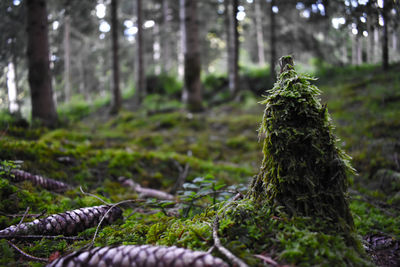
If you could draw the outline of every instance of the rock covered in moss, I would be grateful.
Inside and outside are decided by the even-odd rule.
[[[289,56],[281,59],[281,65],[282,69],[277,81],[267,97],[261,103],[266,105],[262,123],[259,132],[264,139],[263,149],[264,157],[260,171],[253,181],[249,194],[252,198],[285,207],[288,214],[323,218],[341,230],[348,231],[354,227],[353,219],[349,209],[346,196],[347,186],[347,171],[353,171],[349,163],[349,158],[336,144],[337,140],[333,133],[333,126],[326,107],[320,104],[320,90],[309,82],[315,78],[299,74],[294,69],[293,59]]]
[[[48,267],[54,267],[69,266],[73,267],[84,266],[107,266],[114,267],[131,266],[152,267],[156,266],[173,267],[229,267],[226,263],[220,259],[213,256],[206,252],[192,251],[187,249],[179,248],[174,246],[170,247],[144,245],[140,246],[130,245],[122,245],[124,246],[110,247],[99,247],[86,251],[78,251],[55,261],[48,265]]]

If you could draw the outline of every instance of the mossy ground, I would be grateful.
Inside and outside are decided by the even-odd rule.
[[[191,114],[181,111],[149,115],[144,111],[132,112],[124,109],[117,117],[107,118],[93,114],[80,123],[74,123],[56,130],[9,125],[0,132],[0,150],[1,160],[22,160],[21,168],[30,172],[66,182],[73,185],[75,189],[62,194],[53,193],[34,186],[28,182],[16,183],[0,178],[0,229],[18,223],[21,217],[7,216],[14,214],[23,214],[29,205],[29,214],[39,214],[45,210],[47,215],[81,207],[101,204],[99,200],[81,194],[77,187],[81,186],[87,191],[98,195],[110,202],[137,198],[136,194],[116,181],[119,176],[129,177],[144,186],[170,191],[180,173],[178,166],[190,165],[187,183],[180,194],[179,210],[173,216],[167,212],[169,203],[150,201],[123,206],[125,219],[116,224],[102,228],[96,240],[96,245],[126,244],[146,244],[175,245],[200,250],[207,250],[213,245],[211,225],[217,211],[223,206],[226,214],[219,212],[220,222],[219,235],[224,246],[253,266],[263,262],[252,255],[261,254],[271,257],[279,262],[302,266],[317,265],[330,266],[367,265],[367,257],[352,248],[348,247],[340,235],[319,232],[315,224],[304,217],[291,218],[282,211],[260,207],[245,200],[239,200],[224,206],[233,194],[227,192],[217,193],[234,184],[240,190],[245,190],[250,178],[258,172],[262,157],[262,145],[258,143],[257,130],[262,118],[263,105],[256,104],[257,100],[251,98],[244,104],[230,104],[214,108],[202,114]],[[391,206],[396,191],[386,194],[378,187],[373,187],[373,177],[379,169],[399,170],[394,158],[399,146],[394,146],[400,134],[400,126],[397,95],[400,91],[399,66],[394,66],[393,72],[383,73],[376,68],[355,69],[316,74],[321,77],[318,85],[336,126],[336,135],[342,139],[340,144],[353,158],[353,164],[360,175],[351,177],[353,188],[364,195],[352,194],[351,208],[359,238],[372,233],[384,233],[400,239],[400,212]],[[48,257],[56,251],[63,253],[80,248],[90,241],[52,241],[44,240],[14,241],[21,249],[38,257]],[[26,261],[4,241],[0,240],[0,266],[42,265]],[[80,236],[92,238],[95,228],[84,231]],[[375,200],[387,203],[385,207],[376,205]]]

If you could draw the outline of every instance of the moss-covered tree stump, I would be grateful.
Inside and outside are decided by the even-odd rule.
[[[288,56],[281,58],[281,72],[276,83],[262,103],[266,106],[261,126],[259,131],[260,137],[264,139],[263,148],[264,157],[259,174],[253,180],[249,193],[249,197],[258,201],[264,201],[270,205],[283,206],[288,214],[295,216],[305,216],[322,219],[338,230],[348,232],[354,228],[353,218],[350,212],[346,196],[347,184],[347,173],[354,171],[349,163],[349,158],[336,144],[337,140],[333,133],[333,127],[326,106],[321,105],[319,97],[320,93],[319,89],[310,83],[314,78],[299,74],[294,70],[292,57]]]

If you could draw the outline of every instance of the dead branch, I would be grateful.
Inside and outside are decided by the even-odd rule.
[[[228,267],[228,264],[223,261],[219,258],[213,256],[205,252],[197,251],[192,251],[188,249],[180,248],[174,246],[170,247],[144,245],[140,246],[132,245],[122,245],[115,247],[99,247],[88,250],[80,250],[61,258],[57,259],[48,265],[48,267],[55,267],[68,266],[72,267],[83,266],[91,267],[98,266],[107,266],[111,267],[124,266],[132,266],[151,267],[158,266],[173,267],[177,266],[184,267],[192,267],[196,266],[203,267],[209,266],[218,267]]]
[[[262,255],[255,255],[253,256],[273,266],[280,266],[279,264],[270,257]]]
[[[171,190],[171,193],[174,194],[181,188],[185,181],[188,175],[190,168],[190,166],[187,162],[183,168],[177,161],[173,161],[175,165],[178,169],[179,173],[179,175],[174,186]],[[189,155],[189,152],[188,153]]]
[[[130,179],[128,179],[124,177],[119,177],[119,180],[122,185],[127,186],[131,188],[138,193],[140,198],[155,198],[165,200],[175,200],[174,196],[165,192],[159,190],[148,188],[143,187],[137,183],[136,183]]]
[[[26,217],[27,213],[28,214],[30,207],[28,206],[20,221],[17,226],[17,228],[21,225]]]
[[[9,241],[7,241],[9,245],[19,252],[21,254],[26,258],[29,260],[33,261],[48,262],[48,259],[44,258],[41,258],[33,256],[25,252],[16,246],[16,245]]]
[[[222,246],[221,242],[218,236],[219,221],[219,217],[217,216],[216,216],[212,227],[213,231],[214,246],[232,263],[240,267],[248,267],[248,265],[229,251],[229,250]]]

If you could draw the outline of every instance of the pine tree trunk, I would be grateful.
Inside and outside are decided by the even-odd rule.
[[[138,30],[137,35],[137,73],[136,94],[136,98],[137,104],[141,104],[142,101],[145,96],[146,92],[146,87],[144,59],[143,35],[143,29],[142,6],[142,0],[136,0],[136,10]]]
[[[390,69],[389,68],[389,57],[388,38],[388,16],[387,3],[385,3],[385,0],[382,0],[383,5],[383,9],[382,14],[384,24],[383,27],[382,49],[382,66],[384,70]]]
[[[117,0],[111,0],[111,22],[112,44],[112,56],[113,68],[112,66],[113,72],[113,89],[112,93],[113,97],[113,101],[111,110],[111,114],[117,114],[121,106],[121,95],[119,85],[119,60],[118,53],[119,49],[118,40],[118,21],[117,8],[118,10]]]
[[[228,58],[230,68],[229,73],[229,87],[232,97],[235,98],[238,93],[238,70],[239,48],[239,42],[238,25],[238,21],[236,17],[238,8],[238,0],[231,0],[231,4],[229,9],[229,28],[231,39],[228,45],[230,52]]]
[[[32,119],[37,119],[47,126],[52,127],[56,125],[57,121],[57,115],[53,97],[49,59],[48,26],[46,4],[46,0],[26,0],[27,20],[27,32],[28,42],[27,46],[28,66],[29,72],[28,76],[31,94],[32,110]]]
[[[66,11],[64,22],[64,82],[65,98],[65,102],[69,102],[71,97],[71,66],[70,39],[70,35],[71,31],[70,27],[71,25],[69,12],[69,8],[67,5],[65,13]]]
[[[276,75],[275,71],[276,57],[276,36],[275,29],[276,27],[275,14],[273,11],[273,9],[275,1],[273,0],[271,0],[270,5],[270,75],[272,79],[275,79]]]
[[[172,18],[171,12],[169,6],[169,0],[163,0],[162,3],[163,22],[162,31],[162,45],[161,49],[162,49],[161,53],[162,59],[162,64],[161,64],[163,73],[164,72],[169,72],[171,68],[171,52],[170,54],[171,41],[170,37],[171,33],[170,22]]]
[[[183,8],[183,16],[181,16],[181,23],[183,24],[184,52],[184,86],[187,93],[187,98],[186,102],[188,110],[192,112],[198,112],[203,110],[202,101],[202,96],[200,76],[201,72],[200,51],[198,33],[197,8],[197,1],[187,0],[181,0],[180,4],[180,8]]]
[[[263,65],[265,64],[264,45],[264,38],[263,31],[261,5],[261,1],[263,0],[255,0],[255,8],[256,28],[257,41],[258,55],[258,61],[259,65]]]

